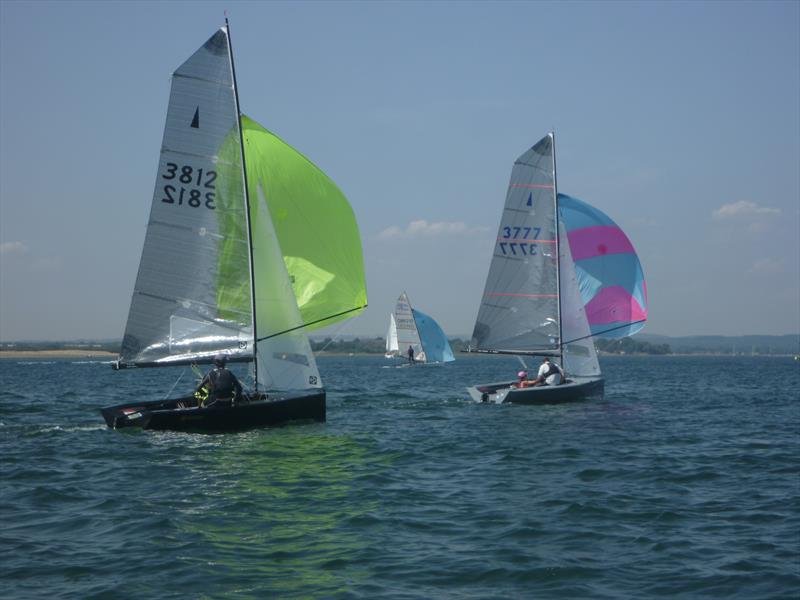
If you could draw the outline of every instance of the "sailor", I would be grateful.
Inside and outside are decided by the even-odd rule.
[[[527,371],[522,370],[517,373],[518,383],[512,385],[512,387],[523,388],[531,386],[534,383],[528,379]]]
[[[410,344],[407,351],[408,361],[409,363],[413,364],[415,361],[414,356],[414,352],[413,348]]]
[[[242,393],[242,386],[234,374],[225,368],[226,360],[225,356],[220,354],[214,357],[214,362],[215,368],[208,372],[201,382],[198,387],[198,393],[205,388],[208,392],[210,402],[206,406],[217,403],[232,405],[234,400],[240,397]]]
[[[544,357],[542,364],[539,369],[536,379],[529,385],[533,386],[540,385],[549,385],[553,386],[558,385],[562,382],[564,376],[563,371],[557,364],[551,363],[549,357]]]

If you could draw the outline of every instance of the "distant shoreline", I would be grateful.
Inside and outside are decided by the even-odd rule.
[[[99,350],[65,349],[60,350],[0,350],[0,360],[5,359],[34,358],[113,358],[118,355],[114,352]]]
[[[99,350],[63,349],[57,350],[0,350],[0,360],[7,359],[42,358],[96,358],[115,359],[119,353]],[[759,354],[755,355],[705,352],[692,353],[680,352],[665,354],[655,354],[639,353],[623,354],[598,352],[600,357],[626,357],[659,356],[675,357],[677,356],[700,357],[704,356],[727,357],[759,356],[766,357],[793,357],[792,353],[780,354]],[[324,352],[314,352],[315,357],[326,356],[335,356],[339,357],[354,356],[380,356],[380,353],[351,352],[340,352],[322,351]],[[489,355],[480,356],[494,356],[499,357],[508,355]],[[464,358],[475,356],[467,354]]]

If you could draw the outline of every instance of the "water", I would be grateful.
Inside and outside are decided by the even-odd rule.
[[[96,408],[144,394],[153,399],[171,387],[183,369],[112,371],[107,364],[85,360],[0,360],[0,596],[8,598],[508,598],[797,598],[800,588],[800,364],[788,358],[603,357],[607,393],[602,401],[544,407],[469,404],[464,385],[503,379],[519,370],[515,358],[459,356],[458,362],[443,367],[387,368],[383,357],[322,357],[318,363],[328,389],[328,422],[226,435],[209,435],[107,430]],[[188,372],[175,391],[188,390],[193,376]]]

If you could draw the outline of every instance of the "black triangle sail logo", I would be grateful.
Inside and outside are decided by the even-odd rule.
[[[191,123],[191,127],[194,128],[199,128],[199,105],[196,109],[194,116]]]

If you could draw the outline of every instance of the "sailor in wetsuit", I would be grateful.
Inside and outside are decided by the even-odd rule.
[[[214,359],[215,368],[208,372],[201,382],[198,387],[198,393],[204,388],[208,390],[208,400],[205,405],[220,404],[232,405],[234,400],[239,398],[242,393],[242,386],[234,374],[225,368],[226,358],[222,355],[217,355]]]

